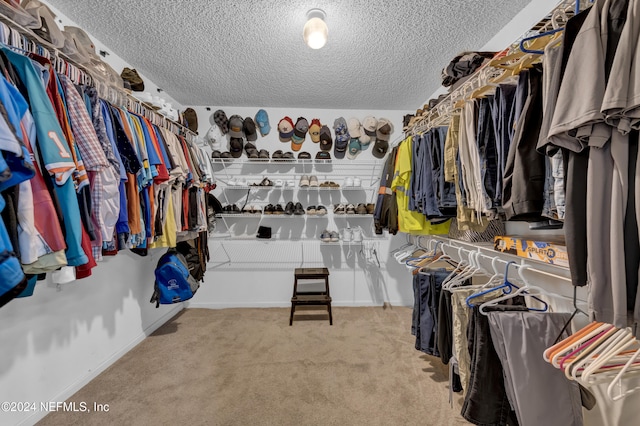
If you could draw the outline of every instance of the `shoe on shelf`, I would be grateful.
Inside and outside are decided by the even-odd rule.
[[[274,214],[277,215],[281,215],[285,213],[283,208],[281,204],[277,204],[274,208]]]
[[[286,186],[289,187],[295,187],[295,180],[287,180],[286,182]]]
[[[330,242],[331,236],[330,232],[329,231],[325,229],[320,235],[320,240],[323,242]]]
[[[367,210],[365,204],[361,203],[359,203],[356,207],[355,212],[360,215],[365,215],[367,214]]]
[[[330,242],[338,242],[340,239],[339,233],[335,231],[331,231],[330,234]]]
[[[344,204],[338,204],[334,206],[334,211],[333,209],[334,214],[345,214],[345,208]]]
[[[319,216],[323,216],[323,215],[327,214],[327,210],[325,206],[320,205],[316,207],[315,214]]]
[[[281,179],[277,179],[275,182],[275,187],[282,187],[284,185],[284,181]]]
[[[308,206],[306,210],[306,214],[310,216],[315,215],[317,211],[315,206],[311,205],[312,206]]]
[[[327,187],[326,188],[330,187],[330,182],[326,181],[325,181],[321,183],[320,182],[319,187],[323,188]]]
[[[284,209],[284,213],[288,215],[290,215],[294,214],[294,203],[290,201],[290,202],[287,203]]]
[[[308,187],[310,184],[309,177],[306,175],[302,175],[299,182],[299,186],[302,187]]]
[[[363,236],[362,229],[359,227],[353,229],[353,236],[352,241],[357,243],[361,243],[363,240]]]
[[[340,188],[340,185],[338,183],[330,181],[330,183],[329,181],[330,187],[335,188]]]
[[[309,177],[309,186],[312,187],[318,187],[318,180],[317,176],[313,176],[315,175]]]
[[[355,206],[352,204],[348,204],[345,209],[346,214],[355,214],[356,212]]]
[[[269,215],[274,214],[275,207],[271,204],[268,204],[264,209],[263,213],[266,215]]]
[[[253,205],[251,209],[253,214],[260,214],[262,213],[262,209],[259,206]]]
[[[360,187],[361,185],[361,179],[357,177],[354,177],[353,180],[353,186],[356,187]]]
[[[293,214],[296,215],[304,215],[305,213],[305,211],[301,203],[300,202],[296,202],[298,203],[295,203]]]
[[[367,214],[373,214],[375,210],[375,204],[371,203],[367,203],[366,206]]]
[[[353,187],[354,185],[354,180],[353,178],[349,176],[350,177],[345,178],[344,185],[344,187]]]
[[[253,186],[273,186],[273,182],[269,179],[266,176],[262,181],[256,184],[257,183],[250,184]]]
[[[343,241],[348,242],[352,241],[353,237],[353,232],[351,228],[349,227],[343,229],[342,238]]]
[[[243,213],[239,210],[241,209],[235,204],[233,204],[229,206],[229,211],[226,213],[234,214],[238,214]]]

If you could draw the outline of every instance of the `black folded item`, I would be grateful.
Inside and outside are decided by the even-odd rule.
[[[444,87],[448,87],[454,84],[455,82],[464,77],[474,73],[484,62],[486,60],[493,58],[496,52],[463,52],[454,58],[442,72],[442,84]]]
[[[260,226],[259,225],[258,231],[257,238],[268,239],[270,239],[272,235],[272,231],[270,227]]]

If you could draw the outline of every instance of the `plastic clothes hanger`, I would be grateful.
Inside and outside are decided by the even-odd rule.
[[[594,329],[604,324],[600,322],[592,322],[587,325],[575,333],[547,348],[543,353],[543,357],[547,362],[551,362],[552,355],[560,350],[563,350],[570,346]]]
[[[480,252],[470,251],[468,255],[468,266],[457,275],[447,282],[447,289],[450,290],[463,284],[466,280],[470,278],[482,269],[481,268],[476,258],[480,255]]]
[[[527,265],[521,265],[518,271],[518,273],[524,285],[519,288],[515,291],[509,292],[509,293],[494,299],[492,299],[482,304],[479,309],[482,314],[487,314],[485,308],[497,305],[499,302],[514,298],[519,295],[528,296],[542,304],[542,307],[528,307],[528,311],[545,312],[548,310],[548,304],[543,300],[528,292],[534,289],[541,292],[543,290],[537,287],[530,286],[526,279],[522,274],[523,270],[528,269]]]
[[[612,325],[604,323],[593,323],[597,325],[589,327],[588,325],[588,330],[578,336],[573,335],[563,341],[567,343],[563,346],[558,348],[549,355],[549,361],[555,368],[560,368],[560,360],[568,353],[574,350],[600,333],[613,327]]]
[[[581,380],[584,384],[588,384],[591,377],[593,375],[602,367],[606,365],[612,358],[616,356],[622,351],[632,345],[637,344],[634,336],[629,328],[625,328],[620,330],[615,339],[611,338],[611,342],[599,357],[592,362],[582,373]]]
[[[613,401],[617,401],[639,390],[640,390],[640,385],[622,392],[622,377],[628,372],[630,368],[634,368],[639,367],[635,362],[639,358],[640,354],[640,349],[638,349],[632,355],[624,366],[616,375],[608,386],[607,389],[607,393]],[[618,394],[613,392],[618,389]]]
[[[503,283],[500,285],[471,295],[466,298],[466,302],[468,307],[472,307],[476,305],[471,303],[472,300],[484,295],[498,290],[502,290],[504,294],[508,294],[519,288],[513,284],[508,280],[508,276],[509,266],[516,263],[513,261],[511,261],[506,264],[504,278]]]
[[[592,363],[601,358],[609,350],[617,345],[624,334],[621,329],[612,326],[593,338],[581,353],[574,359],[565,364],[564,372],[566,377],[572,380],[580,380],[580,377]]]

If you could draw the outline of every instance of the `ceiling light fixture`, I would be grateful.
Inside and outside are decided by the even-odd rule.
[[[328,37],[328,28],[324,20],[326,16],[325,11],[315,8],[307,11],[307,16],[308,20],[305,25],[303,31],[303,37],[306,44],[313,49],[320,49],[326,44]]]

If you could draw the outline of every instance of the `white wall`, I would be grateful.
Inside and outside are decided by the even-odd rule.
[[[216,233],[209,241],[212,259],[204,283],[197,294],[189,303],[189,307],[290,306],[294,267],[327,266],[330,270],[330,282],[334,305],[381,306],[385,301],[395,305],[410,305],[413,300],[410,277],[406,268],[397,264],[387,264],[390,238],[382,238],[371,242],[376,247],[381,267],[373,259],[368,262],[358,246],[340,246],[321,245],[316,237],[325,228],[339,230],[347,226],[363,226],[366,237],[375,237],[372,219],[334,218],[329,214],[325,220],[319,223],[312,219],[303,220],[295,225],[285,219],[269,222],[279,228],[286,228],[286,233],[299,231],[309,241],[268,241],[251,239],[257,224],[256,219],[248,219],[245,230],[250,240],[220,240]],[[296,109],[266,108],[272,130],[266,137],[259,136],[255,144],[258,149],[291,151],[290,143],[283,143],[278,140],[277,124],[282,117],[289,116],[295,122],[298,117],[305,117],[309,122],[315,117],[331,128],[337,117],[364,119],[367,115],[390,119],[396,129],[391,136],[392,144],[402,139],[402,111]],[[260,107],[225,107],[211,106],[209,111],[203,106],[194,108],[198,112],[199,132],[203,136],[210,126],[210,118],[217,109],[223,109],[228,117],[234,114],[253,118]],[[312,203],[301,194],[280,197],[278,191],[271,191],[270,202],[302,201],[305,208]],[[371,155],[371,147],[353,160],[344,159],[333,161],[342,165],[380,161]],[[243,176],[258,181],[266,175],[264,170],[254,173],[251,167],[244,167]],[[301,150],[314,155],[320,148],[307,137]],[[292,176],[299,178],[298,172],[271,173],[270,178]],[[375,199],[377,185],[360,196]],[[345,174],[336,167],[333,171],[336,181],[340,181]],[[362,178],[369,178],[371,170],[361,168],[353,173],[363,173]],[[221,183],[214,193],[224,202]],[[219,179],[225,180],[225,171],[217,166]],[[244,191],[234,191],[240,202],[244,199]],[[225,231],[224,224],[219,220],[218,231]],[[331,178],[331,173],[320,179]],[[223,150],[227,149],[228,137]],[[330,210],[332,205],[325,202]],[[374,178],[379,179],[379,171]]]
[[[182,305],[156,307],[149,302],[153,289],[153,272],[156,263],[163,250],[157,249],[146,259],[126,251],[114,257],[108,257],[95,268],[91,277],[61,286],[59,292],[49,279],[38,283],[33,297],[13,300],[0,309],[0,340],[2,347],[0,354],[0,401],[26,401],[39,402],[63,401],[182,309]],[[0,410],[0,425],[31,424],[45,416],[46,411],[9,413]],[[104,60],[119,72],[128,64],[112,52]],[[55,11],[63,25],[76,25]],[[155,90],[156,85],[145,79],[147,90]],[[102,44],[95,40],[98,49],[106,49]]]

